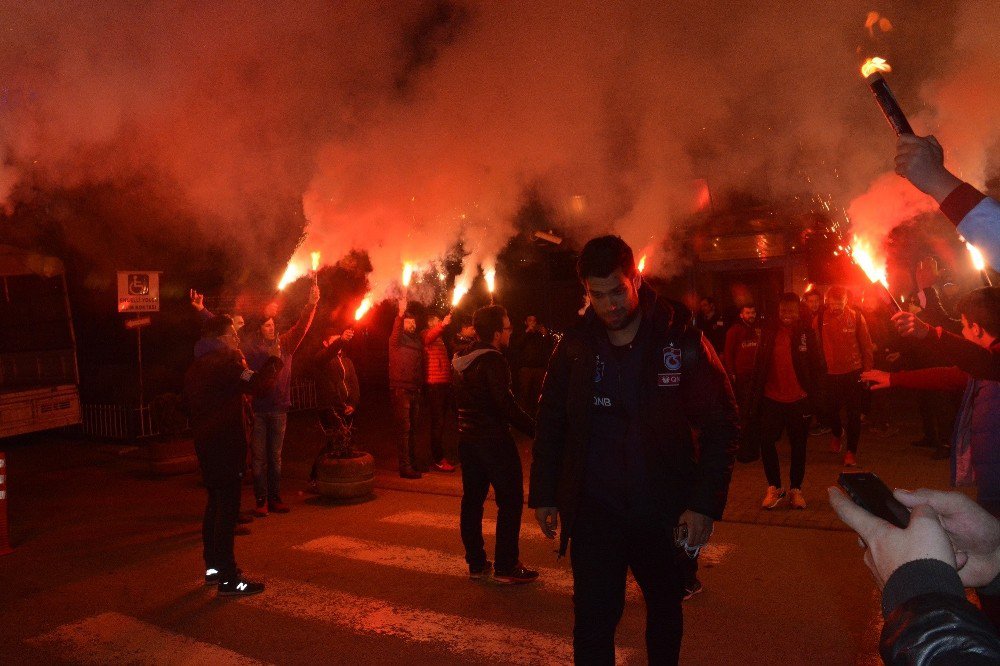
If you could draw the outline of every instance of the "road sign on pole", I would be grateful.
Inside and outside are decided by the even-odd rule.
[[[117,271],[118,295],[118,313],[159,312],[160,308],[159,289],[159,279],[161,271]]]

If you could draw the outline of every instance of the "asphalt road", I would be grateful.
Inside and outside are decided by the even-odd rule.
[[[556,561],[553,543],[541,538],[526,512],[522,535],[522,560],[544,572],[538,584],[512,588],[467,580],[457,528],[457,478],[435,475],[402,491],[389,488],[392,475],[382,475],[376,500],[351,506],[328,506],[301,492],[305,484],[292,478],[285,493],[293,513],[254,521],[251,535],[237,539],[239,565],[269,586],[263,595],[242,599],[221,599],[201,581],[200,516],[205,496],[194,474],[153,479],[126,448],[40,438],[9,451],[13,553],[0,559],[0,663],[121,663],[566,664],[571,656],[571,578],[567,561]],[[770,525],[749,521],[720,523],[702,565],[704,592],[686,603],[683,664],[840,664],[877,663],[878,601],[852,535],[844,530]],[[621,663],[643,663],[644,607],[638,591],[632,588],[617,639]],[[756,494],[758,470],[739,470],[733,488]],[[768,520],[786,515],[808,522],[806,512],[768,512]]]

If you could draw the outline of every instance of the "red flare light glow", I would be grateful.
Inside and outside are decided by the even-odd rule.
[[[640,274],[644,272],[646,264],[647,256],[643,255],[640,259],[637,265],[637,269]]]
[[[855,264],[859,266],[871,282],[872,287],[880,300],[895,312],[903,310],[887,288],[886,265],[877,261],[869,244],[855,236],[854,241],[850,249],[850,253]]]
[[[355,312],[355,321],[360,321],[371,308],[373,304],[373,300],[371,294],[367,294],[364,298]]]
[[[402,275],[401,281],[404,288],[409,286],[412,280],[412,276],[416,269],[416,267],[413,263],[409,262],[405,262],[403,266]]]
[[[496,282],[496,268],[489,268],[484,270],[484,278],[487,285],[488,291],[491,295],[495,292]]]
[[[464,296],[469,290],[469,286],[459,285],[456,284],[454,290],[452,299],[451,304],[453,308],[458,306]]]
[[[970,243],[966,242],[966,246],[975,269],[980,272],[980,275],[984,286],[992,286],[992,280],[986,269],[986,261],[979,249]]]
[[[277,286],[278,290],[283,290],[287,285],[296,280],[303,275],[303,271],[294,263],[289,263],[284,273]]]

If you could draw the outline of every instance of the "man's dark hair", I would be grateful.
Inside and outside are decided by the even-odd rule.
[[[800,302],[798,295],[792,292],[787,292],[782,294],[779,300],[779,303],[793,303],[799,306]]]
[[[972,291],[961,298],[958,303],[957,309],[960,314],[965,317],[969,324],[977,324],[993,337],[1000,337],[1000,287],[983,287]]]
[[[839,300],[846,299],[848,295],[847,289],[840,285],[833,285],[828,291],[826,295],[828,299],[835,300]]]
[[[228,333],[233,326],[233,320],[231,316],[227,314],[219,314],[205,322],[202,327],[203,336],[209,338],[215,338],[220,337]]]
[[[714,298],[706,295],[701,297],[700,302],[707,302],[712,305],[715,305],[716,302]]]
[[[610,276],[615,270],[620,269],[625,276],[631,278],[638,274],[634,259],[633,251],[621,237],[613,235],[607,235],[592,239],[585,244],[579,256],[577,263],[577,270],[578,278],[582,281],[590,277],[604,278]]]
[[[818,297],[823,301],[824,295],[823,290],[817,287],[813,287],[804,294],[804,299],[814,295]]]
[[[497,305],[492,305],[480,308],[473,314],[473,325],[480,341],[488,344],[492,342],[494,334],[503,331],[504,326],[503,319],[508,315],[504,307]]]
[[[752,302],[750,302],[739,306],[739,311],[741,314],[743,310],[747,308],[751,308],[756,309],[756,305]]]

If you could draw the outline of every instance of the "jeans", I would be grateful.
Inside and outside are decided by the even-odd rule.
[[[409,389],[391,388],[390,393],[395,436],[397,442],[400,471],[412,470],[415,465],[415,442],[416,424],[419,414],[420,393],[418,389]]]
[[[508,435],[505,439],[474,441],[461,441],[459,445],[463,490],[461,503],[460,526],[461,536],[466,553],[466,561],[472,567],[481,567],[486,561],[482,528],[483,509],[490,485],[494,488],[498,510],[495,553],[495,570],[506,574],[515,568],[519,560],[519,548],[518,543],[523,505],[523,476],[519,454],[512,438]]]
[[[237,568],[234,553],[234,533],[239,511],[242,480],[239,475],[234,475],[230,481],[206,487],[208,497],[203,522],[203,553],[206,569],[215,569],[219,571],[221,580],[226,580],[236,574]]]
[[[574,660],[576,664],[611,665],[615,663],[614,646],[615,631],[624,609],[627,572],[631,570],[644,596],[647,612],[645,636],[648,664],[676,664],[679,657],[683,627],[682,603],[685,574],[678,565],[671,527],[665,522],[636,521],[585,499],[574,524],[570,542],[570,556],[574,579]]]
[[[846,433],[846,447],[849,452],[857,453],[861,430],[861,416],[864,399],[864,393],[866,389],[860,381],[860,370],[849,373],[834,375],[826,374],[824,390],[826,399],[826,409],[828,421],[834,437],[839,438]],[[841,416],[841,410],[846,411],[846,423],[842,423]]]
[[[443,435],[448,408],[451,400],[451,384],[447,383],[427,384],[427,404],[429,413],[430,429],[430,445],[433,462],[439,462],[446,458],[443,445]]]
[[[787,430],[791,451],[790,488],[801,489],[806,465],[806,448],[811,411],[807,400],[803,399],[793,403],[781,403],[765,397],[761,404],[761,456],[768,484],[778,488],[782,488],[780,468],[776,446],[783,432]]]
[[[281,453],[287,424],[287,413],[279,412],[275,413],[254,413],[253,426],[251,442],[253,478],[255,497],[258,501],[267,499],[276,500],[280,497]]]
[[[534,417],[537,410],[539,399],[546,370],[544,367],[536,368],[523,367],[518,370],[518,375],[521,403],[526,412]]]

